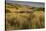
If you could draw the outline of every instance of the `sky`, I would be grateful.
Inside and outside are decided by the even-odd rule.
[[[32,1],[35,2],[33,1],[38,2],[44,2],[46,0],[6,0],[9,1]]]
[[[35,2],[23,1],[18,1],[14,0],[16,1],[12,0],[6,0],[6,3],[10,3],[17,4],[24,5],[28,5],[34,7],[44,7],[44,3],[42,2]]]

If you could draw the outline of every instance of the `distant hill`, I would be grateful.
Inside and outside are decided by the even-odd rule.
[[[24,12],[33,12],[31,11],[42,9],[40,10],[44,11],[44,8],[36,7],[29,6],[27,5],[23,5],[17,4],[7,3],[6,6],[6,10],[8,13],[7,9],[8,10],[12,12],[21,12],[19,11]]]
[[[6,6],[6,12],[7,10],[7,9],[11,11],[11,12],[15,11],[13,12],[18,11],[32,11],[32,7],[27,5],[21,5],[17,4],[7,3]]]

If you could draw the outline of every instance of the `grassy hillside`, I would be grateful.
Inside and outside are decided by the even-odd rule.
[[[44,22],[45,24],[44,20],[45,22],[44,18],[44,15],[45,11],[44,13],[44,8],[38,8],[26,5],[22,5],[16,4],[7,3],[6,6],[6,11],[5,9],[6,13],[5,11],[6,15],[6,29],[10,30],[23,29],[35,29],[44,28],[45,26]]]

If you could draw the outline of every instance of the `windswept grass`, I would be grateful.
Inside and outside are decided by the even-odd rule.
[[[45,14],[44,9],[45,8],[38,8],[25,5],[21,5],[8,3],[6,5],[6,29],[10,30],[23,29],[35,29],[44,28],[45,26],[44,22],[45,24],[44,16],[45,18],[44,12]],[[17,14],[17,12],[18,12],[18,13]]]

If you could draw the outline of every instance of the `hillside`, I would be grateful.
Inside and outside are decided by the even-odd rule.
[[[7,3],[6,6],[6,11],[5,9],[6,13],[5,11],[6,15],[6,29],[10,30],[23,29],[33,29],[44,28],[45,27],[44,20],[44,15],[45,11],[44,13],[44,8],[38,8],[26,5],[22,5],[16,4]]]

